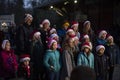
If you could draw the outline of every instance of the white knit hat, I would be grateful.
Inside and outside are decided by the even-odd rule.
[[[98,45],[96,48],[97,53],[102,47],[105,51],[105,47],[102,45]]]
[[[88,23],[89,23],[91,22],[87,20],[87,21],[84,22],[83,26],[84,26]]]
[[[47,19],[45,19],[42,23],[43,26],[45,23],[48,23],[50,27],[50,21]]]
[[[5,49],[6,43],[10,41],[8,40],[3,40],[2,45],[2,49]]]
[[[42,34],[39,32],[35,32],[34,35],[36,37],[40,36]]]
[[[56,37],[58,37],[58,35],[54,33],[55,34],[51,34],[50,38],[52,39]]]
[[[33,19],[33,16],[30,14],[26,14],[25,19],[26,20],[30,18]]]
[[[83,36],[84,39],[89,38],[89,36],[87,34]]]
[[[99,39],[104,33],[107,34],[107,31],[103,30],[99,32]]]
[[[50,30],[50,34],[53,34],[51,33],[56,32],[56,30],[57,29],[53,28]]]

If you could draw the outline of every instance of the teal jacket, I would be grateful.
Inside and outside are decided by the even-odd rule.
[[[61,66],[61,62],[60,58],[61,60],[59,51],[55,50],[55,51],[48,49],[50,50],[47,50],[45,55],[44,58],[44,65],[47,69],[47,70],[55,72],[58,72],[60,70]]]
[[[80,54],[79,52],[77,63],[78,67],[79,65],[88,66],[94,69],[94,56],[91,52],[89,56],[86,55],[86,53],[82,52]]]

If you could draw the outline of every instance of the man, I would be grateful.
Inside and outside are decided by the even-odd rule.
[[[16,32],[16,46],[17,50],[16,48],[17,52],[18,56],[20,54],[26,54],[24,53],[29,54],[30,54],[30,42],[31,44],[30,36],[33,30],[32,25],[33,18],[31,14],[27,14],[26,13],[25,18],[23,25],[19,27],[18,28]]]

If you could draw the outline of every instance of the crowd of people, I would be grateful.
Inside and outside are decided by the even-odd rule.
[[[5,80],[9,80],[13,78],[22,78],[26,80],[70,80],[72,70],[78,66],[88,67],[94,70],[96,76],[96,80],[112,80],[112,76],[116,65],[120,65],[120,51],[119,47],[115,44],[113,36],[106,30],[100,30],[97,35],[92,28],[91,26],[91,22],[87,20],[82,26],[80,26],[82,30],[80,32],[79,29],[79,22],[75,21],[71,22],[65,21],[61,29],[58,29],[51,27],[50,21],[47,19],[43,20],[42,24],[39,27],[35,28],[32,26],[33,18],[31,14],[26,14],[24,19],[24,23],[20,26],[17,27],[15,31],[14,39],[5,38],[1,39],[0,40],[2,40],[1,44],[0,57],[0,75],[1,79]],[[13,43],[15,47],[11,47],[13,46]]]

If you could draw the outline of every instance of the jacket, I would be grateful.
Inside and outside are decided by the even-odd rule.
[[[60,54],[56,49],[55,51],[48,49],[50,50],[47,50],[45,55],[44,58],[44,65],[48,71],[57,72],[59,71],[61,67],[61,63],[60,58],[61,60],[60,55]],[[52,68],[52,66],[53,66],[53,67]]]
[[[77,65],[80,66],[78,65],[88,66],[94,69],[94,56],[91,52],[88,57],[87,54],[83,52],[79,53],[78,56]]]
[[[1,50],[0,57],[0,76],[3,77],[14,77],[18,67],[18,63],[17,62],[16,57],[13,50],[7,51],[3,50],[2,52]]]

